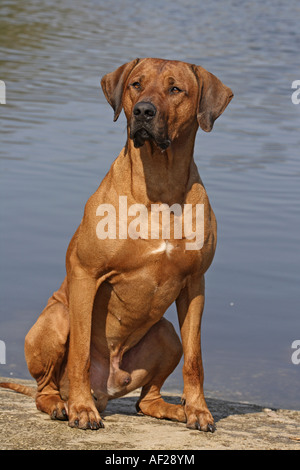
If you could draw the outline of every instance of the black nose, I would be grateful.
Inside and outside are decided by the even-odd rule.
[[[139,102],[134,106],[133,113],[136,119],[139,120],[148,121],[152,120],[156,113],[156,109],[154,105],[152,103],[148,102]]]

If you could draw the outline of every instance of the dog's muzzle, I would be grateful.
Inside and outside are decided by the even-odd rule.
[[[134,145],[137,149],[143,146],[146,140],[154,140],[161,149],[162,150],[166,150],[169,146],[171,142],[168,138],[162,138],[156,130],[156,122],[155,118],[157,114],[157,109],[151,102],[147,102],[141,101],[134,106],[130,134],[130,138],[133,139]]]

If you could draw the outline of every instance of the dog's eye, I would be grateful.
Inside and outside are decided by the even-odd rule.
[[[174,87],[171,88],[170,91],[171,94],[177,94],[183,91],[179,88],[174,86]]]
[[[141,88],[141,84],[138,82],[133,82],[131,86],[136,89],[139,90]]]

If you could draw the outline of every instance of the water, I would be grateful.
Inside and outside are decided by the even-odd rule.
[[[203,328],[203,351],[205,367],[205,389],[220,397],[254,402],[264,405],[300,409],[300,366],[292,363],[292,342],[300,338],[299,302],[300,260],[299,240],[300,226],[299,200],[300,196],[300,105],[291,104],[292,82],[300,79],[299,58],[299,33],[300,6],[297,0],[286,2],[277,0],[244,2],[229,0],[201,2],[195,0],[177,1],[106,1],[2,0],[0,8],[0,79],[6,82],[6,105],[0,105],[1,133],[0,159],[1,171],[0,241],[1,271],[0,340],[5,342],[7,363],[0,366],[0,375],[29,378],[23,352],[24,336],[65,274],[64,260],[69,240],[80,222],[85,202],[95,190],[124,144],[126,136],[124,116],[114,125],[112,111],[100,90],[99,81],[101,76],[134,57],[158,57],[182,60],[201,65],[216,75],[235,92],[235,97],[210,134],[199,131],[195,149],[195,158],[218,220],[218,248],[213,264],[206,277],[207,294]],[[180,366],[166,384],[166,388],[182,389],[182,379]],[[166,314],[177,326],[176,311],[173,305]]]

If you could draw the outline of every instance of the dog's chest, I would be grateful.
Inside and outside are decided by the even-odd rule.
[[[173,243],[167,240],[162,240],[157,247],[153,247],[150,251],[149,249],[149,256],[151,255],[155,255],[160,253],[166,255],[168,259],[171,259],[174,248],[175,247]]]
[[[108,347],[116,347],[124,342],[124,338],[130,338],[126,341],[126,347],[132,347],[147,330],[162,317],[170,305],[175,301],[186,284],[187,277],[200,270],[206,256],[206,246],[201,250],[190,250],[186,239],[165,239],[149,240],[140,238],[133,240],[124,240],[104,241],[106,258],[106,262],[111,274],[107,277],[105,282],[99,288],[94,308],[95,316],[94,325],[98,332],[105,330]],[[98,318],[102,326],[96,328],[97,318]],[[105,327],[101,322],[105,320]]]
[[[128,311],[135,312],[149,310],[165,312],[164,311],[177,297],[184,284],[186,277],[194,271],[198,258],[196,254],[185,250],[183,241],[156,240],[150,243],[144,240],[136,240],[136,250],[123,250],[115,260],[116,264],[112,267],[113,273],[109,280],[110,285],[112,286],[111,307],[116,310],[124,307]]]
[[[191,250],[187,249],[189,243],[185,240],[163,239],[151,240],[147,240],[140,238],[135,240],[116,241],[117,248],[108,261],[108,263],[113,271],[126,274],[139,272],[142,278],[147,272],[147,275],[159,282],[167,276],[170,278],[176,278],[184,276],[189,273],[190,274],[198,263],[201,256],[201,251]]]

